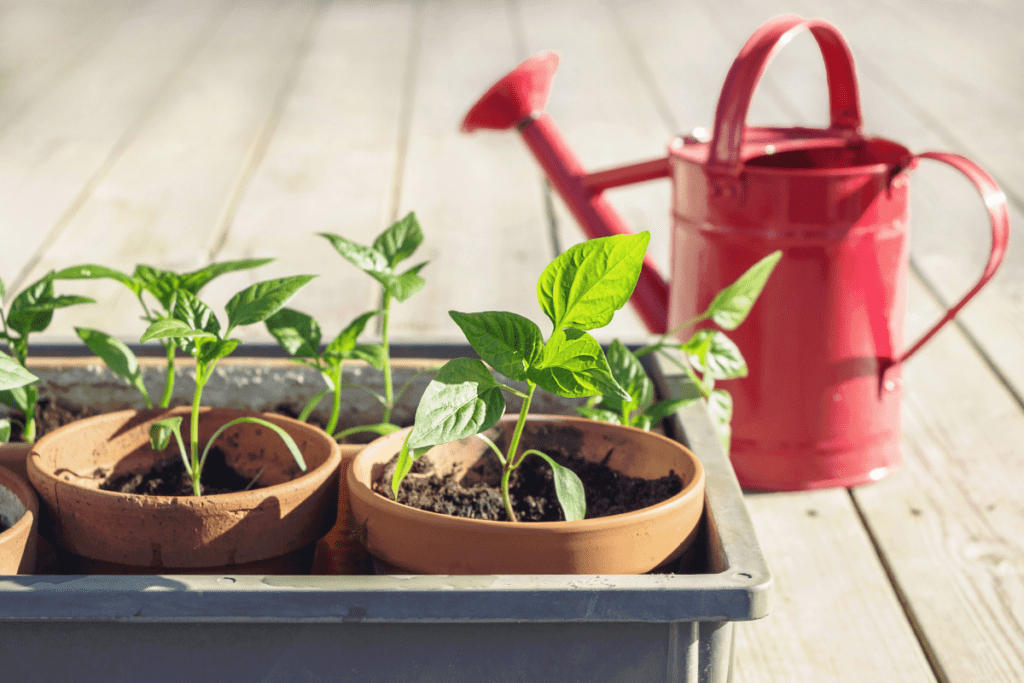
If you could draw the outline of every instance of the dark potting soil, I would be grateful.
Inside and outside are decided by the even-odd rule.
[[[584,484],[588,519],[635,511],[666,500],[683,490],[683,482],[676,472],[655,480],[630,477],[610,468],[605,464],[614,452],[609,452],[601,463],[592,462],[578,456],[580,437],[576,428],[556,427],[524,446],[542,451],[577,474]],[[414,464],[411,475],[402,482],[397,501],[408,506],[452,516],[495,521],[507,520],[500,492],[501,469],[496,457],[488,450],[487,454],[458,481],[450,472],[436,472],[427,455]],[[556,497],[551,467],[539,457],[532,454],[514,471],[510,480],[510,495],[515,513],[520,521],[532,522],[565,520]],[[374,483],[374,491],[393,500],[390,483],[397,456],[385,466],[382,478]]]
[[[0,518],[0,533],[1,533],[9,529],[10,527],[11,526],[7,525],[4,519]]]
[[[71,408],[59,401],[50,397],[41,397],[37,403],[36,412],[36,423],[37,435],[41,436],[60,427],[80,419],[100,414],[100,411],[88,406],[82,406]],[[17,420],[12,420],[12,430],[10,441],[15,443],[23,441],[22,426]]]
[[[163,496],[193,496],[191,479],[187,475],[180,457],[159,460],[149,471],[138,473],[126,473],[109,478],[99,486],[101,490],[142,495]],[[227,464],[223,451],[215,445],[209,452],[201,474],[201,491],[203,495],[238,492],[246,489],[250,482],[248,478],[243,477]],[[250,489],[262,488],[258,481]]]

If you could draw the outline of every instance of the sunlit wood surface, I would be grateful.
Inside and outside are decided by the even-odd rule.
[[[138,263],[187,271],[217,260],[274,255],[273,265],[217,280],[203,292],[215,308],[252,281],[302,272],[320,275],[292,304],[319,317],[329,335],[377,301],[375,283],[340,258],[316,233],[331,231],[365,242],[406,211],[415,210],[424,228],[427,289],[395,311],[394,338],[426,344],[459,340],[447,310],[511,310],[543,322],[534,294],[536,278],[555,251],[583,238],[561,203],[548,216],[540,171],[514,133],[460,134],[460,118],[491,82],[528,55],[551,47],[563,58],[547,108],[586,165],[595,169],[663,155],[670,136],[709,124],[724,75],[745,38],[768,17],[785,12],[827,18],[843,31],[857,59],[867,130],[911,147],[961,152],[985,166],[1006,190],[1015,226],[1024,206],[1024,54],[1018,4],[1012,0],[875,0],[854,3],[824,0],[410,0],[0,0],[0,274],[11,293],[54,269],[88,261],[128,271]],[[776,578],[778,603],[771,616],[738,629],[737,681],[1024,681],[1024,315],[1024,252],[1015,241],[994,283],[905,368],[904,469],[884,482],[851,490],[748,495],[747,500]],[[957,174],[924,162],[913,179],[912,266],[907,338],[926,327],[979,273],[988,251],[987,222],[977,195]],[[751,123],[822,125],[826,121],[824,71],[811,38],[796,38],[773,63],[754,100]],[[136,343],[143,329],[133,298],[115,282],[64,282],[59,291],[94,296],[101,304],[61,310],[39,342],[76,343],[73,326],[94,326]],[[668,268],[670,186],[657,182],[611,193],[632,227],[651,231],[653,258]],[[599,338],[641,341],[646,334],[633,311],[624,311]],[[271,341],[264,329],[239,330],[246,341]]]

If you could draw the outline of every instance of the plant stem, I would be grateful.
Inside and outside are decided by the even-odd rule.
[[[507,453],[507,457],[504,465],[501,483],[502,498],[510,521],[514,522],[518,521],[513,510],[509,493],[509,484],[511,473],[521,463],[522,457],[517,462],[516,455],[534,392],[537,385],[528,381],[528,393],[524,399],[520,413]]]
[[[325,430],[329,434],[333,434],[338,422],[340,411],[342,388],[341,384],[342,368],[340,362],[333,376],[334,385],[332,409],[330,418]]]
[[[201,363],[197,363],[196,385],[191,412],[190,435],[191,459],[193,471],[192,475],[193,493],[196,497],[201,496],[200,481],[198,426],[199,426],[199,412],[202,390],[206,380],[205,366]]]
[[[164,391],[160,401],[160,408],[168,408],[172,396],[175,380],[175,355],[176,345],[173,341],[166,346],[166,351],[167,365]]]
[[[389,338],[389,325],[391,298],[391,295],[386,289],[383,295],[382,310],[382,338],[383,360],[383,371],[385,383],[385,404],[382,422],[386,423],[390,422],[394,399],[393,396],[393,382],[390,361]]]
[[[28,408],[24,415],[23,440],[27,443],[34,443],[36,436],[36,428],[35,409],[38,398],[38,390],[36,386],[25,386]]]

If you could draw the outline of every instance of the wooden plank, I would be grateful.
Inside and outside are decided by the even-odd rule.
[[[950,330],[939,334],[931,345],[906,365],[903,420],[905,465],[902,471],[882,482],[854,490],[855,499],[925,640],[944,681],[1018,681],[1024,679],[1024,512],[1019,483],[1024,474],[1020,445],[1024,437],[1024,418],[1018,401],[1001,385],[961,332]],[[915,283],[910,289],[911,327],[920,328],[937,314],[937,304]]]
[[[230,201],[236,179],[244,170],[253,141],[259,140],[263,125],[271,114],[278,92],[287,86],[318,13],[316,2],[240,2],[232,6],[222,22],[175,82],[135,138],[84,203],[66,229],[67,236],[48,248],[30,277],[41,277],[47,270],[87,261],[129,271],[140,263],[176,270],[191,270],[208,263],[208,245],[224,206]],[[105,281],[82,281],[63,285],[62,289],[95,297],[105,305],[75,307],[55,317],[49,339],[75,339],[72,326],[96,327],[133,341],[142,333],[137,301],[120,285]],[[217,311],[241,285],[233,277],[229,285],[202,294]]]
[[[393,326],[395,339],[463,340],[461,332],[446,311],[510,310],[536,321],[547,334],[550,328],[536,302],[536,280],[551,257],[542,207],[538,171],[514,132],[464,134],[458,129],[467,111],[499,76],[514,66],[518,57],[508,4],[495,0],[470,3],[424,2],[419,19],[418,54],[408,126],[403,132],[408,141],[399,196],[400,215],[415,209],[425,232],[425,244],[417,258],[431,261],[422,274],[428,282],[424,291],[394,309]]]
[[[355,316],[378,306],[380,293],[376,282],[343,259],[316,232],[333,232],[368,245],[393,219],[401,119],[405,95],[411,32],[414,28],[412,3],[384,3],[365,1],[330,4],[313,41],[304,67],[283,107],[278,125],[233,217],[229,217],[225,242],[215,255],[217,260],[273,253],[276,263],[252,272],[249,281],[308,272],[322,275],[299,294],[291,305],[313,315],[323,324],[323,334],[333,336]],[[267,336],[257,325],[249,333]]]
[[[7,248],[0,252],[0,270],[11,289],[19,285],[49,242],[64,229],[94,187],[120,155],[167,86],[219,16],[219,4],[159,0],[128,16],[105,46],[9,125],[0,139],[0,225],[4,225]]]
[[[747,494],[745,498],[775,581],[776,606],[763,620],[738,624],[734,680],[744,683],[806,681],[935,681],[931,671],[845,489],[834,489],[799,493]]]

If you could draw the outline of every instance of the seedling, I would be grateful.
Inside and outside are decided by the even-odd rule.
[[[151,325],[159,321],[173,319],[173,311],[180,291],[197,297],[199,291],[214,278],[227,273],[255,268],[271,262],[271,258],[237,260],[213,264],[192,272],[180,274],[139,264],[131,275],[104,266],[89,264],[67,268],[55,274],[55,279],[110,279],[121,283],[135,295],[143,311],[143,319]],[[86,328],[75,328],[81,339],[114,373],[130,382],[141,394],[147,408],[153,408],[152,402],[142,380],[141,371],[134,353],[120,340],[98,330]],[[169,406],[174,387],[174,361],[179,342],[174,337],[159,340],[165,351],[166,365],[164,390],[158,406],[165,408]],[[154,300],[148,303],[144,294],[148,294]]]
[[[477,435],[489,445],[502,465],[501,492],[506,513],[510,521],[517,521],[509,494],[510,476],[529,454],[543,458],[552,469],[557,497],[566,520],[583,520],[586,510],[583,486],[577,475],[535,448],[517,452],[534,392],[538,387],[564,397],[616,396],[626,402],[630,397],[615,379],[600,344],[586,331],[604,327],[628,300],[636,284],[650,236],[646,233],[592,239],[570,248],[546,267],[537,284],[539,304],[554,328],[546,342],[539,327],[525,317],[510,312],[450,313],[480,358],[507,379],[526,383],[526,393],[497,381],[482,360],[459,358],[446,363],[428,386],[417,408],[415,423],[402,448],[391,484],[395,495],[413,462],[433,446]],[[495,425],[506,409],[502,388],[520,397],[523,402],[506,454],[481,433]]]
[[[695,400],[705,400],[722,443],[727,450],[731,434],[732,398],[726,390],[714,388],[716,381],[747,377],[748,367],[738,347],[721,331],[707,328],[696,330],[686,342],[680,343],[675,337],[680,331],[709,320],[722,330],[733,331],[746,319],[782,255],[782,251],[775,251],[757,262],[733,283],[719,292],[704,312],[666,332],[654,342],[631,353],[624,346],[608,353],[614,375],[631,396],[628,402],[622,403],[614,396],[602,396],[581,410],[588,417],[644,427],[663,418],[680,407]],[[655,351],[685,373],[689,381],[686,395],[655,404],[630,417],[631,412],[642,407],[652,394],[650,383],[635,379],[643,371],[637,359]],[[682,354],[682,359],[667,351],[673,348]]]
[[[27,287],[14,298],[5,314],[0,308],[0,322],[3,328],[0,336],[7,344],[18,365],[25,369],[29,350],[28,338],[31,333],[44,331],[52,321],[53,313],[56,309],[84,303],[94,303],[93,299],[87,297],[66,295],[55,295],[53,282],[57,275],[52,272]],[[35,383],[23,383],[0,390],[0,402],[19,412],[24,441],[31,443],[36,439],[36,422],[35,415],[38,398],[38,389]],[[10,421],[2,421],[0,425],[0,435],[5,442],[10,437]],[[4,283],[0,280],[0,300],[6,295],[6,289]]]
[[[160,451],[168,446],[172,433],[176,439],[185,469],[191,479],[195,497],[201,495],[200,478],[208,452],[219,435],[229,427],[241,423],[255,423],[271,429],[283,440],[302,471],[306,471],[306,464],[293,439],[279,427],[261,418],[245,417],[230,421],[216,431],[200,453],[198,439],[199,411],[203,389],[213,372],[218,361],[231,353],[242,341],[231,338],[231,332],[238,326],[262,322],[280,310],[295,292],[315,277],[310,274],[260,282],[238,293],[226,304],[227,328],[222,332],[218,319],[210,308],[187,290],[179,290],[171,310],[171,317],[154,321],[139,340],[143,343],[152,340],[172,340],[196,359],[196,375],[190,426],[190,448],[187,454],[181,433],[181,417],[158,420],[151,428],[151,441],[154,449]]]
[[[323,375],[336,404],[332,411],[332,420],[340,400],[340,374],[342,355],[364,359],[382,370],[384,378],[384,395],[362,387],[376,397],[383,407],[383,415],[380,424],[360,426],[335,434],[338,439],[358,432],[389,433],[399,428],[391,422],[392,413],[397,401],[409,384],[405,385],[395,394],[390,360],[389,329],[392,299],[403,302],[421,290],[425,283],[419,272],[428,262],[420,263],[401,273],[396,272],[397,266],[411,256],[423,241],[422,231],[414,213],[410,212],[405,217],[391,225],[376,238],[372,246],[364,246],[334,233],[320,233],[343,257],[375,279],[383,287],[381,309],[359,317],[334,340],[345,339],[332,349],[330,345],[323,355],[309,352],[319,348],[319,326],[314,332],[309,323],[314,321],[307,316],[300,318],[291,313],[292,319],[300,323],[298,328],[286,329],[292,320],[275,321],[268,329],[285,346],[277,329],[285,336],[293,337],[293,330],[302,338],[306,353],[296,353],[285,347],[293,355],[313,360],[314,367],[321,369],[326,365],[329,372]],[[381,344],[357,346],[355,340],[368,319],[379,314],[381,318]],[[309,345],[315,336],[317,345]],[[324,391],[317,402],[328,394]],[[285,327],[276,326],[280,321]]]

